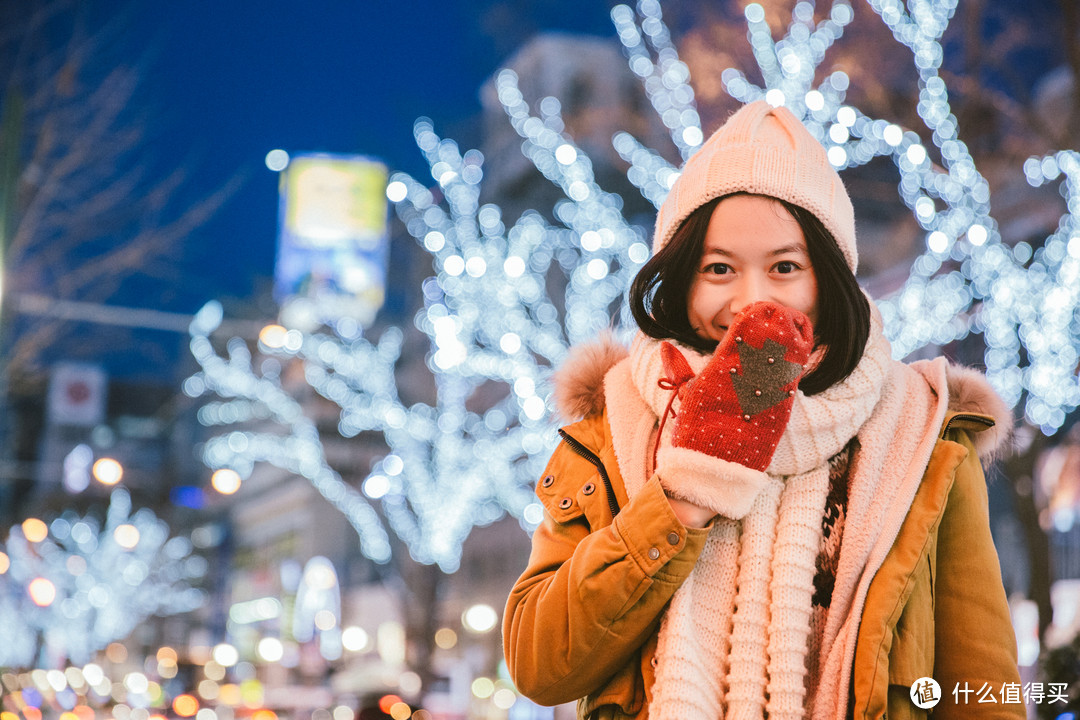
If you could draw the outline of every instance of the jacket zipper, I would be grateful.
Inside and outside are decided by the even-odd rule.
[[[992,428],[996,423],[991,419],[982,416],[960,413],[958,413],[951,418],[944,428],[943,435],[948,432],[951,428],[953,421],[960,419],[971,421],[984,425],[988,428]]]
[[[600,458],[583,444],[563,429],[559,429],[559,434],[572,450],[577,454],[587,460],[596,467],[605,485],[608,503],[613,518],[617,515],[620,509],[607,471]]]

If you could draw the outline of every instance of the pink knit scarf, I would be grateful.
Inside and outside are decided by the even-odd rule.
[[[859,367],[846,380],[811,398],[798,393],[789,425],[768,470],[769,480],[742,521],[720,517],[715,521],[699,561],[666,610],[658,638],[656,680],[651,690],[650,718],[793,718],[843,718],[855,636],[868,583],[896,534],[930,456],[925,438],[943,421],[944,402],[935,402],[932,390],[918,372],[892,360],[876,313],[871,336]],[[639,335],[628,358],[608,372],[604,386],[616,454],[629,496],[633,497],[651,472],[650,438],[669,399],[659,384],[658,343]],[[857,435],[861,447],[850,467],[848,518],[838,563],[838,574],[821,645],[821,667],[806,668],[815,558],[821,537],[821,519],[828,487],[828,460]],[[708,358],[683,348],[693,368],[699,371]]]

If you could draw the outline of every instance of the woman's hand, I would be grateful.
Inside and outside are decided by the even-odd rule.
[[[703,527],[717,514],[734,520],[744,517],[768,480],[765,472],[788,422],[799,383],[814,342],[810,320],[800,311],[767,302],[751,304],[735,321],[702,371],[695,376],[682,353],[668,342],[660,347],[665,376],[660,387],[672,387],[681,402],[676,412],[669,440],[661,429],[657,445],[656,472],[674,510],[686,526]]]
[[[717,513],[709,509],[675,497],[668,496],[668,501],[671,506],[674,513],[679,520],[685,527],[702,528],[706,527],[712,520]]]

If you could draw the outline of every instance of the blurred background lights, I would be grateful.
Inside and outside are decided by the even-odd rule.
[[[44,541],[48,535],[48,527],[43,521],[37,518],[27,518],[21,525],[22,532],[27,541],[34,543],[38,543]]]
[[[930,250],[936,253],[945,253],[948,249],[948,238],[942,231],[932,231],[927,237],[927,245]]]
[[[195,697],[189,694],[180,694],[173,699],[172,706],[174,712],[181,717],[190,717],[196,715],[199,709],[199,702]]]
[[[132,693],[139,695],[147,692],[151,686],[147,676],[140,672],[127,673],[123,681],[124,686]]]
[[[28,592],[34,604],[40,607],[46,607],[51,605],[56,598],[56,589],[54,584],[49,579],[39,577],[32,580],[28,586]]]
[[[257,651],[259,655],[264,661],[274,663],[278,662],[284,657],[284,647],[280,639],[272,637],[265,637],[259,640]]]
[[[242,483],[241,477],[235,470],[228,468],[220,468],[215,470],[211,477],[211,485],[217,492],[223,495],[230,495],[236,493],[239,489]]]
[[[385,714],[390,714],[391,708],[400,703],[402,703],[402,699],[398,696],[393,694],[388,694],[380,697],[378,704],[380,710]]]
[[[93,462],[93,451],[87,444],[79,443],[65,457],[63,463],[63,483],[68,492],[79,493],[83,491],[89,486],[91,473],[90,469]]]
[[[422,689],[422,679],[416,672],[410,671],[402,672],[398,679],[399,686],[402,692],[407,696],[418,696]]]
[[[767,102],[774,107],[779,107],[785,105],[785,94],[779,89],[773,88],[766,92],[765,97],[766,102]]]
[[[10,567],[10,559],[8,555],[4,552],[0,552],[0,576],[6,573]]]
[[[349,626],[343,629],[341,639],[343,648],[351,652],[361,652],[368,649],[370,641],[369,635],[363,628],[356,626]]]
[[[406,185],[400,181],[392,181],[387,186],[386,191],[386,195],[389,200],[394,203],[402,201],[407,197],[408,189]]]
[[[204,664],[203,668],[203,672],[207,679],[219,682],[224,679],[227,673],[227,667],[215,659]]]
[[[498,617],[497,613],[493,607],[489,605],[481,603],[472,605],[463,613],[462,620],[463,624],[468,630],[478,633],[487,633],[494,629],[498,621]]]
[[[555,157],[562,165],[571,165],[577,158],[577,151],[572,145],[564,143],[557,148],[555,152]]]
[[[883,140],[889,145],[894,147],[900,145],[903,140],[903,130],[900,126],[893,124],[889,124],[883,129],[882,134]]]
[[[197,692],[203,699],[211,701],[216,699],[219,697],[220,687],[217,682],[208,678],[200,681],[197,686]]]
[[[127,648],[123,643],[117,642],[112,642],[106,647],[105,654],[106,658],[113,664],[122,664],[127,660],[128,654]]]
[[[509,710],[515,703],[517,699],[517,694],[512,690],[508,688],[500,688],[495,691],[492,697],[493,704],[498,708],[504,710]]]
[[[486,699],[492,696],[495,690],[495,684],[490,678],[484,677],[479,677],[474,679],[471,685],[471,691],[474,696],[480,699]]]
[[[285,170],[289,164],[290,158],[289,154],[285,150],[279,149],[273,149],[266,154],[265,159],[266,167],[272,171],[277,172]]]
[[[88,684],[95,687],[101,684],[105,677],[103,669],[95,663],[89,663],[82,667],[83,676]]]
[[[261,329],[259,335],[259,342],[269,349],[280,349],[285,345],[287,332],[286,328],[277,324],[270,324]]]
[[[240,624],[247,624],[267,621],[279,617],[282,612],[282,603],[275,597],[269,596],[252,600],[235,603],[229,608],[229,619],[233,622]]]
[[[123,469],[120,463],[113,458],[103,457],[94,462],[92,469],[92,474],[97,481],[108,486],[116,485],[122,479],[123,473]]]
[[[128,524],[123,524],[116,527],[114,531],[113,536],[117,544],[121,547],[128,550],[135,548],[138,544],[140,539],[140,532],[134,525]]]
[[[436,631],[434,638],[437,647],[444,649],[452,649],[457,645],[458,641],[457,633],[452,629],[443,627]]]
[[[316,612],[314,616],[314,624],[317,629],[325,631],[331,630],[337,626],[337,619],[333,611],[326,609],[321,609]]]
[[[237,649],[232,645],[228,643],[220,643],[213,648],[212,655],[215,662],[226,668],[234,666],[239,660],[239,654]]]
[[[381,475],[371,475],[362,484],[362,492],[368,497],[375,500],[379,499],[386,495],[390,488],[390,484],[389,479]]]
[[[971,226],[968,230],[968,240],[974,245],[979,246],[984,245],[988,238],[988,234],[987,230],[984,226],[976,224]]]

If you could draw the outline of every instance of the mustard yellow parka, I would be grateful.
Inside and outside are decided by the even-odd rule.
[[[622,481],[603,404],[592,401],[588,417],[561,430],[562,439],[536,489],[546,512],[542,525],[535,531],[529,563],[510,594],[504,618],[504,650],[517,689],[536,702],[548,706],[577,700],[580,718],[648,718],[658,625],[669,600],[694,567],[708,530],[685,528],[673,514],[655,475],[630,502]],[[978,451],[991,452],[1005,437],[986,410],[1000,417],[1008,413],[979,374],[958,369],[949,373],[950,408],[919,488],[893,546],[871,582],[859,623],[847,717],[900,719],[929,717],[910,698],[911,685],[920,678],[933,677],[940,685],[941,700],[932,711],[934,718],[1025,718],[1021,697],[1015,641],[996,552],[989,531],[987,490]]]

